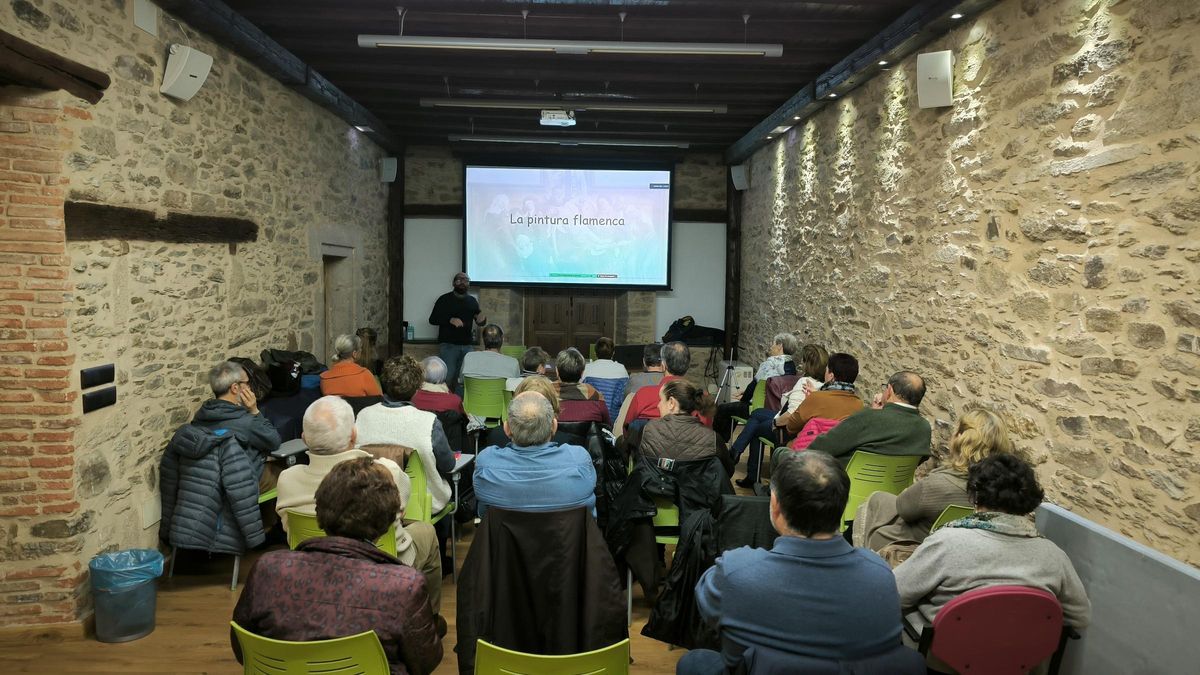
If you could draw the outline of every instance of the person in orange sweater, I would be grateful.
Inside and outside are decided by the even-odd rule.
[[[776,426],[785,426],[789,435],[793,436],[799,433],[810,419],[817,418],[841,420],[862,409],[863,403],[856,393],[854,383],[860,370],[856,358],[846,353],[835,353],[829,357],[825,377],[825,384],[818,390],[809,393],[799,407],[789,415],[776,419]]]
[[[361,347],[361,338],[355,335],[339,335],[335,341],[335,363],[327,370],[320,374],[321,381],[320,386],[322,394],[346,397],[382,396],[382,391],[378,381],[370,371],[356,363]]]

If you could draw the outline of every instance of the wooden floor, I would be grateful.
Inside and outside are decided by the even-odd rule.
[[[184,554],[180,558],[174,579],[161,578],[157,598],[156,628],[151,635],[128,643],[108,644],[81,637],[80,631],[59,629],[0,632],[0,675],[11,673],[37,673],[63,675],[78,673],[150,673],[234,675],[243,671],[232,655],[229,639],[229,622],[240,591],[229,591],[232,558],[224,555],[205,560],[204,554]],[[632,626],[629,631],[633,661],[629,672],[641,674],[673,674],[677,660],[686,652],[640,635],[649,615],[649,608],[641,599],[640,588],[635,584]],[[456,640],[456,588],[448,575],[443,582],[443,613],[450,627],[443,641],[444,657],[434,675],[452,675],[458,673],[454,647]],[[474,527],[467,524],[458,545],[458,564],[460,568],[470,545]],[[260,552],[252,553],[243,559],[241,570],[242,581]],[[745,476],[745,456],[735,476]],[[751,494],[746,490],[736,488],[738,494]]]
[[[228,625],[240,591],[230,592],[229,587],[232,559],[222,555],[209,561],[197,558],[181,558],[174,579],[161,578],[158,590],[156,628],[148,637],[127,643],[109,644],[81,638],[64,638],[59,631],[30,630],[19,634],[0,635],[0,673],[43,673],[47,674],[94,673],[123,673],[234,674],[243,672],[231,653]],[[640,592],[635,589],[634,622],[630,629],[633,660],[631,673],[674,673],[676,660],[685,652],[639,635],[648,615],[648,608],[640,600]],[[448,575],[443,582],[443,613],[450,627],[443,643],[445,655],[435,675],[449,675],[458,673],[454,648],[456,633],[455,586]],[[471,533],[471,525],[458,546],[460,567],[470,543]],[[242,581],[245,575],[257,553],[243,558]]]

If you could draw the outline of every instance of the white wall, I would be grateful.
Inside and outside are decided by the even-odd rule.
[[[404,241],[405,260],[403,280],[404,296],[404,319],[415,328],[415,338],[437,338],[437,328],[428,323],[428,317],[437,298],[451,289],[451,281],[454,274],[462,269],[462,220],[457,218],[410,218],[405,220]]]
[[[691,315],[699,325],[723,329],[725,316],[726,246],[726,227],[724,223],[705,223],[677,222],[674,226],[671,257],[671,291],[656,293],[656,336],[662,336],[673,321],[685,315]]]

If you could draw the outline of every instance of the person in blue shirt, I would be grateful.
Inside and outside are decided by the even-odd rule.
[[[558,427],[551,403],[540,393],[529,391],[517,395],[510,403],[504,429],[511,441],[507,446],[489,446],[478,455],[473,479],[479,515],[483,516],[489,506],[526,511],[547,511],[586,506],[595,514],[596,475],[589,452],[580,446],[554,443],[551,439]]]
[[[828,454],[811,452],[793,453],[773,468],[770,518],[779,536],[770,550],[745,547],[725,552],[699,580],[695,592],[700,615],[720,630],[723,651],[692,650],[677,663],[677,675],[713,675],[737,668],[749,648],[766,653],[785,666],[796,657],[854,662],[891,651],[901,645],[901,618],[898,589],[891,569],[878,555],[866,549],[852,547],[839,532],[843,510],[849,496],[850,480],[842,466]]]

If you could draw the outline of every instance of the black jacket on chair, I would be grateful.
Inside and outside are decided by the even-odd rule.
[[[621,490],[627,477],[627,470],[624,458],[618,453],[613,442],[606,433],[602,423],[594,422],[559,422],[557,435],[566,435],[570,438],[568,442],[585,448],[591,457],[597,478],[596,497],[597,522],[602,530],[607,524],[611,505]]]
[[[480,525],[460,573],[457,594],[457,652],[460,673],[467,674],[474,672],[476,641],[481,638],[497,646],[522,652],[551,655],[581,653],[614,644],[628,637],[625,602],[618,573],[589,510],[583,507],[561,511],[527,512],[490,507]]]

